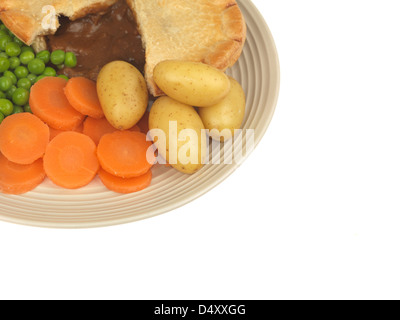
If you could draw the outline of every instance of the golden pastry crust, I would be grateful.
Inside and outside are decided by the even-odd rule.
[[[145,74],[149,89],[152,95],[157,96],[163,95],[162,91],[158,88],[153,79],[153,70],[158,63],[165,60],[183,60],[207,63],[221,70],[225,70],[235,64],[241,54],[246,38],[246,25],[242,14],[235,0],[127,0],[136,16],[144,47],[146,51],[146,59]]]

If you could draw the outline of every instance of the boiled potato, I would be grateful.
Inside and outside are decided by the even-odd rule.
[[[153,77],[156,83],[163,92],[170,97],[182,103],[197,107],[205,107],[214,105],[223,99],[228,93],[230,89],[230,83],[228,78],[225,73],[211,66],[202,63],[178,61],[162,61],[155,67]]]
[[[179,102],[169,97],[166,96],[156,99],[151,109],[149,117],[149,122],[150,134],[154,141],[160,155],[173,167],[183,173],[192,174],[202,168],[204,162],[203,160],[206,154],[206,134],[203,123],[195,109],[191,106]]]
[[[240,84],[236,80],[231,77],[229,77],[231,84],[231,88],[229,94],[219,103],[213,106],[205,108],[199,108],[199,114],[204,124],[205,128],[209,130],[212,138],[216,140],[225,141],[233,137],[235,129],[240,129],[242,123],[245,115],[245,109],[246,101],[245,94]]]
[[[120,130],[124,130],[129,129],[136,125],[142,117],[147,109],[149,96],[145,80],[141,73],[132,65],[126,62],[120,61],[114,61],[104,66],[100,72],[97,81],[97,88],[99,99],[103,109],[105,116],[112,126]]]

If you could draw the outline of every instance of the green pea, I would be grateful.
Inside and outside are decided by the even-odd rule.
[[[46,64],[50,62],[50,52],[47,50],[43,50],[45,51],[42,51],[36,54],[36,58],[40,59]]]
[[[13,110],[12,114],[22,113],[24,112],[24,108],[21,106],[14,106],[14,110]]]
[[[15,85],[12,85],[10,89],[6,92],[6,98],[11,100],[12,98],[13,93],[14,93],[17,88]]]
[[[0,30],[0,37],[7,35],[8,35],[7,31],[3,30]]]
[[[4,92],[0,91],[0,99],[5,99],[6,98],[6,94]]]
[[[27,77],[27,78],[31,83],[35,83],[36,81],[37,76],[33,74],[29,74]]]
[[[3,57],[0,57],[0,73],[2,73],[6,71],[10,68],[10,62],[7,58]]]
[[[12,102],[10,100],[6,99],[0,99],[0,114],[1,112],[4,116],[8,116],[12,114],[14,106]]]
[[[65,55],[65,66],[71,68],[72,68],[76,67],[77,63],[77,59],[76,55],[72,52],[67,52]]]
[[[6,71],[5,73],[4,71],[4,76],[10,78],[12,82],[12,83],[14,86],[17,82],[17,78],[14,73],[10,71]]]
[[[28,46],[22,46],[21,51],[21,53],[26,52],[30,52],[34,53],[34,51],[32,47]]]
[[[1,124],[5,117],[0,111],[0,124]]]
[[[32,84],[30,80],[26,78],[21,78],[23,79],[18,80],[17,86],[18,88],[22,88],[28,90],[31,88]]]
[[[21,88],[17,88],[13,94],[12,96],[12,100],[16,105],[23,106],[27,104],[29,100],[29,91],[25,89]]]
[[[55,77],[57,74],[55,69],[51,67],[46,67],[43,73],[43,75],[48,76]]]
[[[63,64],[58,65],[56,66],[58,70],[61,70],[65,68],[65,65]]]
[[[0,30],[5,31],[7,31],[8,30],[6,26],[2,23],[0,23]]]
[[[60,78],[64,79],[68,81],[70,79],[65,75],[59,75],[58,78]]]
[[[4,77],[0,77],[0,90],[4,92],[8,91],[11,87],[13,84],[11,79],[7,77],[3,76]]]
[[[17,57],[13,57],[9,58],[10,65],[9,69],[14,70],[16,67],[20,66],[21,63],[19,58]]]
[[[4,52],[0,52],[0,57],[3,57],[9,59],[9,56]]]
[[[8,35],[3,35],[5,36],[0,37],[0,50],[5,51],[6,47],[7,44],[11,42],[12,42],[12,38]]]
[[[24,51],[26,52],[21,53],[20,57],[19,57],[22,64],[26,65],[32,60],[35,58],[35,54],[33,52],[29,51]]]
[[[42,59],[35,58],[28,63],[28,68],[29,72],[35,74],[35,75],[39,75],[43,73],[45,70],[45,64]]]
[[[8,42],[6,46],[5,51],[6,52],[8,56],[13,57],[19,56],[21,53],[21,48],[17,43],[13,42]]]
[[[59,65],[64,63],[65,59],[65,52],[62,50],[56,50],[51,53],[50,60],[54,65]]]
[[[24,112],[27,112],[32,113],[32,111],[30,105],[26,105],[22,108],[24,108]]]
[[[18,79],[26,78],[27,77],[29,73],[28,69],[24,66],[18,66],[14,71],[14,73]]]

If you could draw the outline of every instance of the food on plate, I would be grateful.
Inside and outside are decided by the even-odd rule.
[[[15,170],[28,171],[35,167],[36,179],[27,180],[26,186],[17,183],[15,188],[6,173],[0,176],[0,189],[4,179],[7,193],[22,193],[33,189],[39,176],[47,175],[52,182],[61,187],[75,189],[88,185],[97,175],[108,189],[121,193],[130,193],[142,190],[151,184],[153,166],[157,156],[182,173],[193,174],[202,168],[208,155],[206,129],[210,130],[210,137],[222,141],[228,138],[222,134],[240,128],[245,112],[245,95],[239,83],[225,74],[225,70],[237,61],[242,51],[246,36],[246,24],[235,0],[84,0],[80,1],[38,0],[1,0],[0,5],[0,19],[5,23],[0,25],[0,124],[0,162]],[[36,169],[41,166],[43,175]]]
[[[151,184],[152,178],[152,171],[150,170],[144,174],[140,176],[131,178],[123,178],[113,175],[102,169],[100,169],[98,174],[101,180],[106,187],[110,190],[120,193],[131,193],[140,191],[146,188]]]
[[[92,140],[87,136],[83,134],[75,132],[65,132],[56,136],[48,145],[43,159],[43,163],[46,174],[53,183],[64,188],[71,189],[76,189],[84,186],[88,184],[93,180],[97,173],[99,168],[99,162],[96,155],[96,146]]]
[[[148,106],[149,97],[144,78],[140,71],[132,65],[123,61],[114,61],[104,66],[100,72],[97,81],[97,90],[100,102],[104,112],[105,116],[112,126],[120,130],[126,130],[131,128],[138,123],[143,116]]]
[[[110,124],[106,118],[97,119],[89,117],[87,117],[84,122],[83,124],[83,128],[82,133],[83,133],[88,136],[94,141],[97,146],[100,141],[101,137],[106,134],[114,132],[118,130]],[[147,131],[142,131],[140,127],[136,125],[129,130],[133,131],[147,133]]]
[[[77,67],[71,68],[75,59],[70,60],[67,53],[65,57],[65,64],[61,71],[69,77],[83,76],[95,81],[102,66],[115,60],[123,60],[133,64],[140,70],[144,70],[145,56],[141,39],[132,10],[128,6],[125,0],[90,0],[78,1],[38,0],[33,1],[19,0],[3,0],[0,4],[0,17],[13,33],[28,45],[32,45],[36,51],[49,50],[55,52],[59,50],[77,53]]]
[[[64,89],[65,94],[69,102],[73,108],[82,114],[94,118],[99,119],[104,117],[104,113],[101,106],[97,92],[96,86],[96,82],[84,77],[75,77],[68,80],[67,84]]]
[[[201,119],[195,109],[191,106],[179,102],[169,97],[165,96],[157,99],[152,106],[149,117],[149,122],[150,134],[157,148],[160,155],[174,168],[181,172],[191,174],[195,173],[203,167],[204,159],[206,153],[204,141],[206,141],[205,129]],[[159,133],[156,129],[161,130]]]
[[[103,65],[116,60],[122,60],[131,63],[140,70],[144,70],[145,57],[140,35],[137,29],[136,22],[132,12],[125,0],[120,1],[83,1],[87,8],[77,9],[82,11],[78,15],[84,14],[86,10],[97,11],[78,19],[69,19],[64,17],[60,19],[60,27],[55,34],[47,36],[47,47],[52,50],[60,49],[66,51],[77,52],[78,65],[74,68],[70,68],[66,63],[62,72],[71,77],[83,76],[95,81]],[[58,4],[55,4],[55,8],[58,9]],[[105,6],[99,6],[100,2]]]
[[[161,61],[175,59],[206,63],[224,71],[236,62],[241,54],[246,37],[246,25],[242,14],[235,0],[198,0],[194,1],[180,0],[93,0],[77,1],[35,0],[34,2],[22,0],[3,0],[0,6],[0,18],[17,37],[29,45],[33,44],[37,51],[48,49],[53,51],[59,49],[78,53],[78,66],[69,74],[70,70],[64,70],[68,76],[85,76],[95,80],[98,67],[115,60],[123,60],[134,64],[139,70],[143,71],[151,94],[158,97],[164,93],[155,84],[153,78],[154,67]],[[44,5],[52,5],[55,12],[42,12]],[[55,23],[42,24],[51,13]]]
[[[3,118],[12,114],[14,109],[12,102],[7,99],[0,99],[0,113],[3,117]]]
[[[8,117],[0,125],[0,156],[5,159],[0,159],[0,192],[14,194],[21,194],[34,189],[47,175],[54,184],[64,188],[76,189],[84,186],[91,182],[98,172],[102,160],[106,168],[129,169],[117,173],[128,178],[122,178],[99,173],[104,185],[112,191],[123,193],[129,193],[141,190],[149,185],[152,179],[151,168],[154,162],[147,162],[148,150],[154,153],[151,142],[146,141],[146,135],[140,132],[140,128],[136,125],[128,131],[120,131],[110,125],[105,118],[97,119],[86,117],[85,124],[80,122],[78,126],[67,130],[55,129],[45,124],[37,115],[29,113],[19,113]],[[60,99],[64,104],[66,99],[64,91],[66,80],[58,78],[45,78],[37,82],[39,87],[43,83],[49,83],[49,89],[48,94],[55,103],[55,108],[60,107]],[[115,133],[116,139],[109,140],[105,139],[98,152],[94,137],[100,141],[107,130]],[[116,157],[113,148],[117,146],[122,154],[115,159],[110,161],[108,156]],[[105,121],[108,125],[107,129],[98,129],[97,124]],[[34,109],[33,112],[43,113],[43,109]],[[50,84],[48,79],[53,79]],[[26,178],[22,177],[26,172]],[[36,99],[35,93],[32,97]],[[88,126],[92,122],[92,127]]]
[[[83,123],[80,124],[80,125],[72,130],[63,130],[55,129],[49,126],[50,132],[50,141],[52,140],[58,135],[64,132],[68,131],[72,131],[80,133],[83,133]]]
[[[0,125],[0,152],[9,160],[18,164],[31,164],[43,156],[49,141],[49,127],[37,117],[29,113],[20,113],[7,117]]]
[[[46,77],[37,82],[31,89],[30,98],[30,105],[32,112],[51,127],[55,129],[66,130],[73,130],[79,126],[84,119],[84,115],[77,111],[72,107],[64,93],[64,89],[67,84],[67,80],[56,77]]]
[[[179,102],[198,107],[206,107],[214,105],[222,100],[228,93],[230,89],[230,82],[226,74],[218,69],[203,63],[186,61],[171,60],[160,62],[154,69],[154,81],[165,94]]]
[[[88,136],[94,141],[97,146],[100,141],[101,137],[106,134],[109,133],[115,132],[117,129],[110,124],[106,118],[97,119],[89,117],[87,117],[84,122],[83,125],[83,133]]]
[[[33,48],[25,45],[0,21],[0,99],[2,99],[0,109],[0,121],[11,114],[31,111],[28,104],[29,98],[29,92],[32,85],[43,77],[52,76],[57,76],[56,69],[60,66],[51,63],[50,58],[54,55],[58,60],[54,62],[68,65],[74,67],[76,59],[75,53],[61,51],[52,53],[45,51],[35,53]]]
[[[145,73],[151,95],[158,96],[164,94],[153,81],[153,70],[159,62],[167,60],[180,60],[206,63],[221,70],[225,70],[237,61],[242,51],[246,36],[246,25],[241,12],[235,0],[198,0],[194,1],[178,0],[161,1],[157,0],[127,0],[135,13],[146,54],[146,60]]]
[[[140,132],[128,131],[117,131],[112,133],[106,134],[101,138],[97,150],[97,154],[101,167],[106,171],[115,176],[123,178],[131,178],[141,176],[150,170],[154,163],[148,160],[148,152],[152,147],[152,143],[146,140],[146,135]]]
[[[17,164],[8,160],[4,155],[0,153],[0,192],[8,194],[12,194],[17,195],[25,193],[35,189],[38,185],[42,183],[46,176],[45,172],[43,168],[43,161],[41,158],[37,160],[32,164],[26,165]]]
[[[245,115],[245,109],[246,101],[245,94],[240,84],[236,80],[231,77],[229,77],[231,84],[229,94],[220,102],[213,106],[205,108],[199,108],[199,114],[204,124],[205,128],[209,130],[209,134],[213,139],[218,140],[225,141],[233,137],[236,129],[240,129]]]

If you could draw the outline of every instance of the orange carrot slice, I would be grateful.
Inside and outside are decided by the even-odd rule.
[[[70,79],[65,87],[64,91],[67,98],[72,107],[79,112],[90,117],[98,119],[104,117],[104,113],[101,106],[98,96],[97,92],[96,83],[89,79],[82,77],[76,77]]]
[[[30,105],[32,112],[36,115],[51,127],[55,129],[66,130],[72,130],[77,127],[82,123],[84,116],[73,108],[70,104],[64,93],[64,89],[67,83],[67,80],[56,77],[47,77],[40,80],[32,86],[30,96]]]
[[[83,133],[83,123],[81,123],[78,127],[72,130],[63,130],[55,129],[51,127],[49,127],[50,131],[50,141],[54,139],[55,137],[61,133],[69,131],[75,131],[73,132]]]
[[[83,133],[83,122],[81,122],[79,126],[73,129],[72,131],[80,133]]]
[[[140,191],[146,188],[151,184],[152,178],[152,174],[151,169],[143,175],[137,177],[129,178],[123,178],[115,176],[102,169],[100,169],[98,174],[101,180],[106,187],[110,190],[118,193],[122,193],[126,194]]]
[[[34,189],[45,179],[45,172],[43,168],[43,160],[39,159],[33,163],[28,165],[23,165],[14,163],[8,160],[4,155],[0,154],[0,192],[8,194],[12,194],[16,195],[25,193]]]
[[[87,117],[83,124],[83,134],[87,135],[88,136],[94,141],[97,146],[102,136],[108,133],[111,133],[116,131],[117,129],[112,126],[108,121],[106,118],[96,119],[91,117]]]
[[[20,164],[31,164],[43,156],[48,143],[49,143],[49,127],[33,114],[27,113],[19,113],[6,117],[0,125],[0,152],[10,161]]]
[[[117,131],[112,133],[106,134],[102,137],[98,145],[97,154],[101,167],[106,171],[113,175],[124,178],[130,178],[140,176],[149,171],[153,164],[147,161],[147,150],[152,147],[152,143],[146,140],[146,135],[140,132],[128,131]]]
[[[102,136],[108,133],[112,133],[119,130],[110,124],[106,118],[96,119],[91,117],[87,117],[83,124],[83,129],[82,133],[88,136],[94,141],[97,146]],[[140,132],[140,128],[136,125],[129,130],[131,131],[135,131]]]
[[[90,183],[96,175],[99,168],[99,163],[96,154],[96,146],[92,140],[86,135],[71,131],[58,134],[48,145],[44,157],[44,168],[47,175],[56,185],[70,189],[76,189],[84,186]]]

